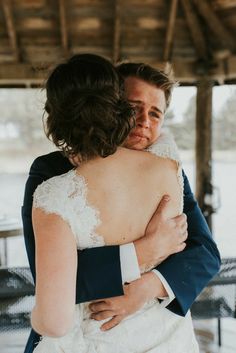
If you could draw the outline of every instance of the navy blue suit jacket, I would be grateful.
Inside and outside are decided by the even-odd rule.
[[[183,172],[184,182],[184,212],[187,216],[189,234],[186,248],[182,252],[172,255],[156,268],[164,277],[171,287],[175,295],[175,299],[171,302],[167,308],[178,315],[185,315],[198,295],[214,275],[218,272],[220,265],[220,256],[216,245],[212,238],[210,231],[204,218],[193,195],[186,175]],[[77,282],[76,303],[122,295],[123,291],[121,275],[119,251],[119,246],[109,246],[87,249],[79,252],[78,263]],[[32,225],[31,214],[33,194],[37,186],[49,178],[65,173],[73,167],[67,159],[59,152],[52,152],[52,153],[39,157],[32,164],[26,185],[22,213],[25,243],[30,266],[34,278],[35,280],[35,245]],[[38,341],[40,336],[32,330],[26,346],[25,353],[31,353]]]

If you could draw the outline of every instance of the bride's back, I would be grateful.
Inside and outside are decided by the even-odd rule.
[[[106,244],[120,244],[132,241],[144,235],[145,229],[161,198],[165,194],[169,194],[171,198],[166,212],[166,216],[171,217],[175,216],[180,212],[181,196],[180,186],[178,182],[176,162],[155,156],[148,152],[141,152],[120,148],[116,153],[106,158],[97,158],[82,165],[77,172],[84,177],[87,183],[87,201],[89,205],[96,208],[99,212],[101,223],[96,229],[96,233],[102,236]]]
[[[58,65],[51,74],[46,82],[47,100],[45,106],[47,114],[46,120],[47,136],[51,138],[54,144],[70,156],[78,156],[82,162],[78,172],[85,177],[88,186],[87,199],[88,203],[99,211],[101,223],[95,231],[104,237],[105,243],[110,244],[117,244],[129,242],[143,235],[146,227],[162,196],[167,193],[172,197],[168,211],[168,216],[174,216],[178,214],[181,194],[177,178],[177,168],[176,163],[169,160],[157,157],[147,152],[141,152],[130,150],[120,147],[125,141],[135,124],[134,110],[123,96],[123,80],[111,63],[104,58],[89,54],[81,54],[70,58],[66,63]]]

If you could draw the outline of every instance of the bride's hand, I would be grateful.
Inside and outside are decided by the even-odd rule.
[[[124,295],[112,298],[105,299],[93,302],[89,306],[92,313],[91,318],[98,321],[104,320],[110,318],[108,321],[101,326],[101,330],[105,331],[109,330],[117,325],[125,318],[141,309],[147,301],[151,300],[158,297],[166,297],[167,294],[160,280],[153,272],[142,274],[141,278],[130,283],[131,284],[124,285]]]

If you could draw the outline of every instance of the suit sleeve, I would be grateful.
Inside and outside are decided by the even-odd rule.
[[[172,255],[168,258],[156,268],[163,276],[167,281],[175,295],[175,299],[166,307],[171,311],[179,315],[184,316],[190,308],[193,302],[203,289],[219,270],[221,261],[220,260],[220,255],[204,217],[191,190],[191,189],[187,178],[183,171],[184,185],[184,212],[187,216],[188,228],[188,233],[187,246],[182,252]]]
[[[76,303],[78,303],[108,297],[123,295],[123,290],[121,274],[119,250],[119,246],[107,246],[88,249],[82,251],[78,251],[78,261],[77,282]],[[30,266],[34,280],[36,275],[35,268],[35,245],[31,214],[32,210],[33,193],[38,185],[49,178],[57,174],[52,168],[49,160],[44,156],[38,158],[33,162],[25,188],[24,200],[22,208],[22,215],[24,234],[25,245]]]

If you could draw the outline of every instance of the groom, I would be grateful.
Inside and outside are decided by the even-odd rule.
[[[92,319],[99,320],[110,318],[101,328],[105,330],[111,329],[127,316],[138,310],[148,300],[154,298],[164,299],[163,304],[169,310],[179,315],[185,315],[197,296],[219,269],[220,263],[220,256],[204,218],[191,191],[186,175],[183,172],[184,182],[184,212],[187,216],[188,230],[188,238],[186,239],[185,215],[166,220],[163,216],[163,212],[168,201],[164,198],[158,208],[149,224],[143,237],[133,243],[120,246],[112,246],[88,249],[79,251],[77,281],[76,303],[95,300],[90,306],[92,313]],[[134,107],[136,114],[136,125],[126,142],[126,147],[138,150],[142,150],[154,143],[160,135],[161,122],[170,100],[173,83],[167,75],[147,65],[130,63],[121,65],[118,69],[125,79],[125,91],[127,98]],[[69,160],[62,156],[61,152],[54,152],[47,155],[39,157],[33,162],[26,185],[24,201],[22,212],[26,248],[32,273],[35,279],[35,248],[31,217],[32,197],[35,188],[46,179],[66,172],[73,167]],[[40,337],[32,330],[24,353],[31,353]],[[149,267],[154,263],[160,263],[154,270],[140,277],[140,268]],[[146,94],[147,86],[152,94]]]

